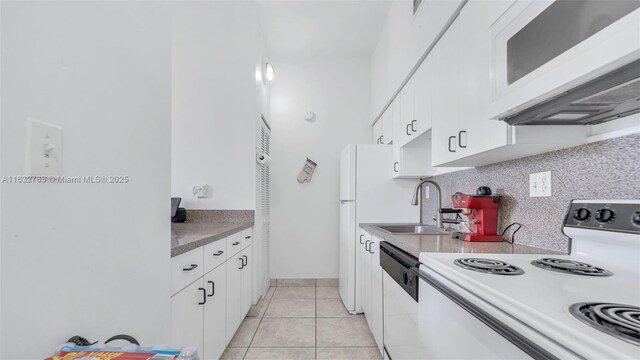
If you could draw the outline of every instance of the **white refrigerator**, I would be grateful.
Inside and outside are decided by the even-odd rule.
[[[417,183],[417,179],[393,179],[393,160],[392,145],[383,145],[363,144],[361,145],[349,145],[341,151],[340,170],[340,203],[339,290],[342,301],[349,312],[354,313],[362,312],[360,302],[356,272],[358,259],[356,251],[360,231],[359,223],[419,223],[419,207],[410,205],[414,188]]]

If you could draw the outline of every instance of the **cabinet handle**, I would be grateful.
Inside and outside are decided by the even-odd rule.
[[[399,162],[394,162],[394,172],[398,173],[398,167],[397,169],[398,163]]]
[[[244,263],[243,267],[247,266],[248,264],[248,257],[245,255],[241,256],[244,258]]]
[[[450,136],[448,142],[448,148],[449,152],[453,152],[457,151],[454,149],[456,148],[452,149],[452,138],[454,141],[456,137],[457,136]],[[455,141],[453,143],[455,147]]]
[[[212,297],[215,293],[215,283],[212,281],[208,281],[209,284],[211,284],[211,290],[212,290],[210,295],[207,295],[207,297]]]
[[[231,244],[234,246],[238,245],[241,243],[239,242],[235,242]]]
[[[464,132],[465,136],[465,140],[466,138],[466,134],[467,134],[466,130],[460,130],[458,134],[458,144],[460,148],[465,148],[467,147],[466,140],[464,147],[462,144],[462,135]]]
[[[371,245],[372,241],[367,240],[365,244],[365,250],[368,252],[370,252],[370,247],[366,247],[369,245]]]
[[[252,237],[250,236],[245,236],[245,239],[249,239]]]
[[[369,247],[368,251],[369,253],[374,254],[373,250],[372,252],[372,247],[373,241],[372,241]]]
[[[411,123],[408,123],[406,126],[406,135],[410,136],[413,135],[409,132],[409,128],[411,125]]]
[[[197,303],[200,305],[204,305],[206,302],[206,296],[207,298],[206,290],[203,288],[199,288],[200,292],[201,290],[203,294],[203,298],[202,302]]]
[[[361,245],[364,244],[362,241],[364,234],[361,234],[359,240],[359,241]]]
[[[190,267],[181,269],[184,271],[191,271],[198,267],[198,265],[196,264],[191,264]]]
[[[223,251],[217,251],[219,252],[213,253],[213,256],[219,256],[223,254],[225,252]]]
[[[238,269],[243,269],[245,265],[244,266],[244,261],[242,257],[239,257],[241,258],[237,258],[241,261],[241,267]]]
[[[382,139],[384,139],[384,135],[381,135],[380,138],[380,144],[384,144],[384,140]]]
[[[417,123],[417,120],[412,120],[411,125],[412,132],[417,132],[417,130],[416,130],[414,125]]]

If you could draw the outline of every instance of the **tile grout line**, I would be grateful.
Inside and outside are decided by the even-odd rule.
[[[314,333],[315,337],[314,346],[315,344],[314,351],[314,359],[317,360],[318,337],[318,333],[317,329],[318,329],[317,323],[318,315],[318,294],[317,296],[318,289],[317,284],[317,280],[316,278],[315,285],[316,285],[315,290],[315,312],[314,325],[315,329]]]
[[[261,317],[257,327],[256,328],[250,342],[244,355],[243,356],[243,360],[245,359],[253,342],[259,328],[259,327],[264,319],[269,306],[275,295],[275,291],[277,290],[277,282],[273,292],[273,293],[269,299],[268,305],[267,303],[265,309],[265,310]],[[267,292],[267,294],[270,290],[270,288]]]

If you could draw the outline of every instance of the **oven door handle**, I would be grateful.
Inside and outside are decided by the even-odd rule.
[[[558,358],[509,327],[474,304],[466,299],[462,297],[442,283],[422,271],[419,268],[413,267],[408,269],[421,279],[468,312],[476,318],[495,331],[513,344],[535,359],[549,359],[558,360]]]

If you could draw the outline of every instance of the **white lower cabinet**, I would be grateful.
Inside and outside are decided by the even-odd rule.
[[[200,359],[219,359],[226,346],[225,338],[226,296],[226,270],[225,266],[220,266],[205,275],[176,294],[171,298],[172,318],[172,342],[178,346],[197,346]]]
[[[252,305],[253,281],[253,275],[251,231],[242,233],[245,247],[240,252],[232,247],[235,253],[219,264],[176,293],[171,298],[171,342],[173,346],[197,346],[200,359],[210,360],[219,359],[245,317]],[[189,269],[193,263],[201,264],[203,249],[198,248],[184,256],[176,257],[172,259],[176,279],[183,276],[184,268]],[[225,250],[215,249],[211,246],[206,246],[205,256],[219,253]],[[236,234],[227,242],[236,243],[240,237]],[[226,245],[227,239],[223,239],[218,246]],[[198,266],[188,272],[202,268]],[[216,257],[216,262],[221,257]]]
[[[358,269],[361,281],[360,294],[360,300],[366,320],[377,344],[380,352],[383,353],[383,341],[382,282],[382,270],[379,259],[379,245],[380,239],[363,231],[363,239],[364,243],[361,245],[358,253],[360,265]]]
[[[227,279],[225,266],[219,266],[204,276],[204,281],[203,285],[207,292],[207,298],[204,307],[204,327],[203,331],[204,337],[203,350],[202,359],[219,359],[226,348],[226,303],[227,299],[226,292]]]
[[[253,260],[251,256],[252,247],[250,246],[228,259],[226,264],[227,268],[227,306],[226,319],[227,333],[226,343],[228,344],[245,317],[251,306],[252,280],[251,264]]]
[[[171,297],[171,337],[173,346],[197,346],[199,356],[202,357],[202,352],[204,348],[204,340],[203,323],[204,309],[201,303],[203,299],[205,290],[202,277],[199,279]]]
[[[242,295],[241,299],[242,309],[242,319],[247,314],[251,307],[252,303],[252,276],[253,260],[251,256],[252,247],[251,246],[244,249],[241,253],[241,257],[244,258],[244,265],[241,270],[242,284]]]

